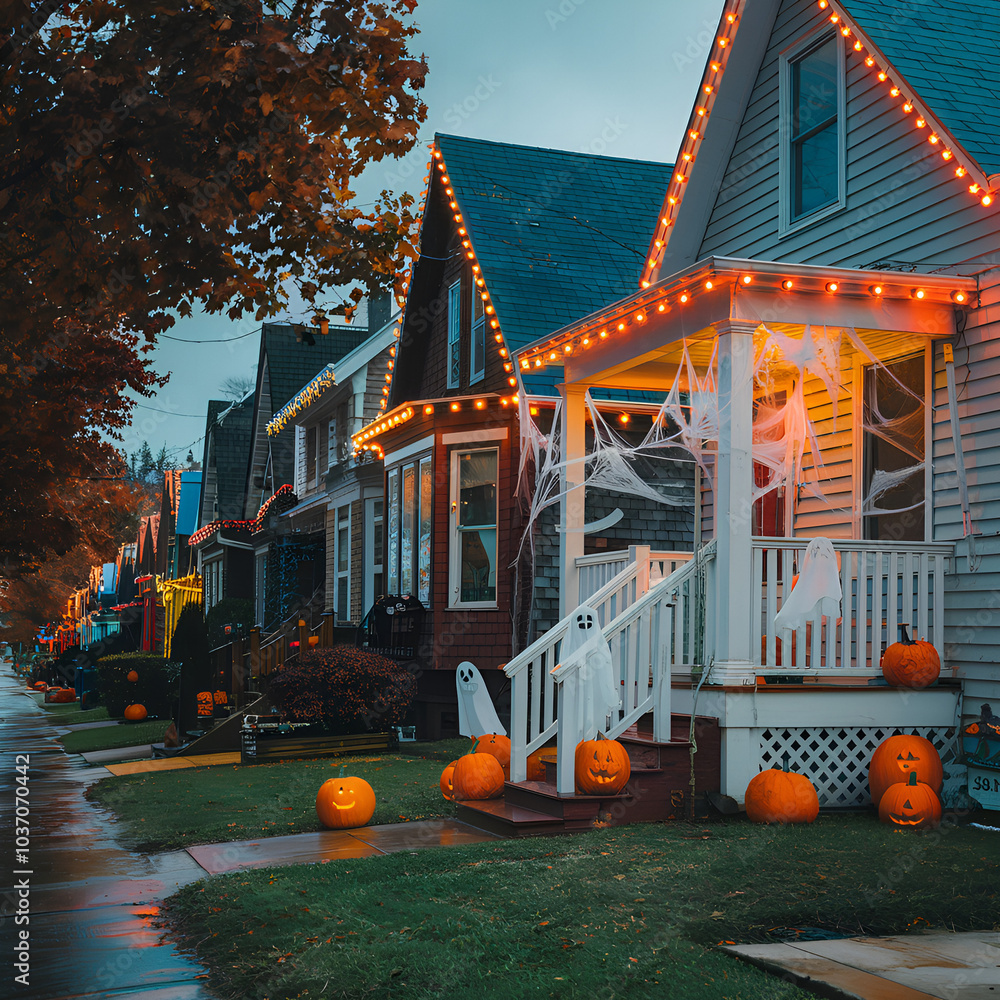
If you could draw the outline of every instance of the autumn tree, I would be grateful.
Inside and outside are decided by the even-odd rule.
[[[367,213],[353,204],[352,184],[368,163],[410,150],[426,110],[417,97],[427,66],[408,52],[413,0],[263,3],[245,0],[100,0],[67,4],[0,0],[0,354],[0,571],[8,580],[38,567],[45,558],[87,543],[86,485],[122,476],[115,442],[130,419],[129,393],[148,397],[161,382],[144,356],[160,334],[197,305],[210,312],[264,318],[283,311],[293,282],[308,308],[321,309],[326,288],[353,285],[395,282],[401,254],[413,255],[411,199],[384,194]]]

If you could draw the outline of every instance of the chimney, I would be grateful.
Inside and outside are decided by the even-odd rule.
[[[387,324],[393,312],[393,297],[392,292],[376,288],[369,293],[368,312],[368,329],[370,333],[374,333]]]

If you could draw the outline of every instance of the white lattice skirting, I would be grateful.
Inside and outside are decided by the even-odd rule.
[[[811,728],[769,728],[755,730],[759,745],[761,770],[782,765],[784,754],[789,756],[789,769],[806,775],[816,787],[821,807],[843,807],[867,805],[871,803],[867,775],[872,753],[887,737],[904,733],[914,733],[930,740],[946,763],[954,758],[957,751],[955,727],[921,727],[909,728],[867,727]]]

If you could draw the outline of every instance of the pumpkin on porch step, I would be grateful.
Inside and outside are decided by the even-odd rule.
[[[933,644],[921,639],[910,639],[905,624],[900,625],[901,635],[900,641],[892,644],[883,653],[880,665],[882,674],[891,686],[921,689],[936,681],[940,673],[940,658]]]
[[[474,744],[472,752],[459,758],[455,765],[452,775],[453,796],[456,801],[493,799],[502,796],[505,781],[503,769],[499,761],[491,753],[478,753]]]
[[[882,797],[879,806],[879,820],[902,829],[920,829],[938,826],[941,820],[942,808],[938,796],[930,786],[918,780],[916,772],[911,770],[908,782],[892,784]]]
[[[760,772],[751,779],[745,792],[745,805],[748,819],[761,823],[811,823],[816,819],[819,809],[818,795],[812,783],[804,775],[775,768]]]
[[[440,789],[444,797],[448,800],[454,800],[453,777],[455,767],[458,761],[454,760],[446,766],[442,772],[439,783]]]
[[[510,773],[511,742],[507,736],[493,733],[473,738],[473,744],[479,747],[473,752],[490,754],[495,757],[502,767],[505,779],[509,779]]]
[[[577,746],[575,756],[575,777],[577,787],[580,793],[590,795],[616,795],[626,786],[631,773],[630,757],[624,746],[615,740],[610,740],[599,733],[597,739],[581,741]]]
[[[889,737],[874,751],[869,768],[868,778],[873,804],[879,806],[881,799],[888,788],[894,784],[907,782],[911,773],[916,773],[918,781],[925,783],[937,793],[942,789],[943,769],[939,754],[929,740],[921,736],[904,734]]]
[[[545,769],[543,757],[554,758],[556,751],[555,746],[544,746],[535,751],[527,757],[527,770],[526,779],[532,781],[545,781]]]

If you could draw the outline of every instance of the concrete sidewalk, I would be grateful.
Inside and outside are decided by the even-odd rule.
[[[885,1000],[994,1000],[1000,996],[1000,933],[983,931],[953,933],[932,931],[897,937],[869,938],[863,937],[831,940],[728,946],[725,950],[824,996]]]

